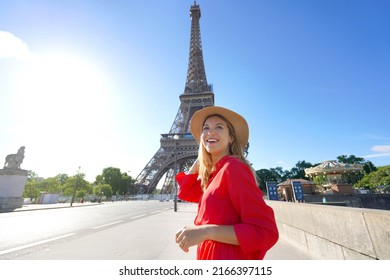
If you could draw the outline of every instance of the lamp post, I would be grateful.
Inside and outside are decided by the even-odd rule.
[[[179,138],[179,136],[178,135],[174,135],[175,145],[174,155],[175,155],[174,172],[174,206],[174,212],[177,212],[177,201],[178,203],[177,194],[178,192],[176,179],[177,171],[177,141]]]

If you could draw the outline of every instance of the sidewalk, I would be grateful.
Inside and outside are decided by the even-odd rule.
[[[160,233],[164,233],[165,237],[161,236],[162,239],[167,241],[159,241],[165,244],[158,244],[163,247],[160,252],[158,258],[168,260],[192,260],[196,259],[196,247],[190,248],[190,252],[186,253],[179,249],[176,243],[171,241],[173,238],[174,233],[182,227],[188,225],[192,225],[197,211],[197,205],[192,203],[178,203],[178,212],[167,211],[148,217],[144,221],[140,220],[135,222],[141,228],[148,227],[153,224],[153,228],[158,228]],[[265,260],[311,260],[306,254],[283,239],[282,235],[274,247],[269,250],[266,255]],[[35,204],[25,205],[21,208],[15,209],[14,212],[40,210],[71,207],[69,203],[58,203],[56,204]],[[73,207],[81,207],[99,205],[99,203],[87,203],[73,203]],[[155,244],[150,246],[153,247],[157,245]]]
[[[88,206],[99,205],[99,203],[96,203],[86,202],[84,203],[73,203],[71,207],[70,204],[71,203],[65,203],[45,204],[28,204],[24,205],[20,208],[16,208],[15,210],[9,212],[31,211],[34,210],[40,210],[51,209],[62,208],[75,207]]]

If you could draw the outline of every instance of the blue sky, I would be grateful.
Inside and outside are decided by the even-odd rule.
[[[31,170],[46,178],[62,173],[77,174],[78,166],[91,182],[105,167],[114,166],[136,177],[160,147],[160,134],[169,132],[180,104],[179,95],[183,93],[188,63],[190,32],[189,10],[193,0],[97,1],[0,0],[0,158],[16,152],[21,145],[26,146],[26,156],[21,168]],[[213,84],[216,105],[233,109],[247,118],[250,128],[250,142],[249,159],[256,169],[278,167],[290,170],[300,159],[316,164],[345,154],[364,157],[378,166],[390,164],[390,130],[388,125],[390,101],[390,59],[389,18],[390,2],[383,0],[334,0],[322,1],[300,0],[295,1],[281,0],[198,0],[202,15],[200,22],[205,66],[208,82]]]

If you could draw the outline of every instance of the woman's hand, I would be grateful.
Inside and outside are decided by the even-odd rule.
[[[186,226],[176,232],[176,242],[179,246],[184,252],[188,252],[190,247],[194,246],[200,243],[205,240],[205,231],[204,227],[200,226]]]
[[[190,247],[194,246],[206,240],[211,240],[219,242],[224,243],[235,245],[240,245],[234,230],[234,226],[230,225],[217,225],[207,224],[209,225],[191,226],[187,226],[183,228],[176,232],[176,242],[184,252],[188,252]]]
[[[198,157],[193,164],[190,169],[189,169],[187,174],[197,174],[199,170],[199,164]]]

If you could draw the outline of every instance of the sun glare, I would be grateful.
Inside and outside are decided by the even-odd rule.
[[[29,63],[24,72],[19,78],[20,94],[22,95],[20,99],[23,106],[23,112],[31,120],[35,121],[41,125],[45,124],[52,127],[65,127],[79,123],[86,125],[93,126],[95,122],[101,119],[100,114],[108,104],[108,88],[105,82],[105,78],[93,64],[86,61],[79,57],[66,54],[53,54],[48,56],[39,58]]]
[[[15,96],[19,113],[14,120],[15,134],[17,141],[29,146],[29,152],[38,154],[42,160],[52,157],[52,151],[56,149],[56,156],[60,159],[68,158],[70,151],[76,156],[81,153],[93,155],[99,145],[106,140],[101,132],[103,127],[110,123],[113,109],[113,99],[109,79],[101,67],[85,58],[65,53],[51,53],[53,54],[38,57],[32,61],[28,62],[13,83],[15,87]],[[78,164],[75,157],[73,165]]]

